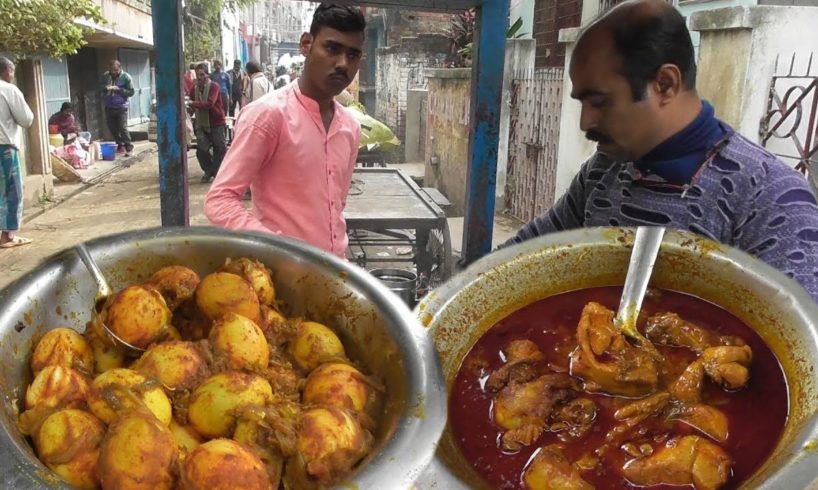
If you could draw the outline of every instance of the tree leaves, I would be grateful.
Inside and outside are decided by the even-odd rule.
[[[74,19],[84,19],[97,24],[106,24],[99,8],[90,0],[55,1],[51,0],[0,0],[0,12],[3,12],[3,18],[0,24],[0,50],[20,56],[43,54],[55,57],[75,53],[85,44],[84,37],[94,30],[76,23]]]

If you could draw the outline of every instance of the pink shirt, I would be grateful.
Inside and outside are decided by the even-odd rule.
[[[269,94],[242,109],[236,126],[234,139],[205,201],[205,214],[214,225],[234,230],[259,231],[299,239],[344,258],[348,242],[343,214],[355,164],[361,134],[359,123],[336,101],[335,112],[329,131],[325,130],[317,102],[301,93],[298,83],[294,83]],[[251,189],[253,210],[249,212],[241,202],[248,185]]]

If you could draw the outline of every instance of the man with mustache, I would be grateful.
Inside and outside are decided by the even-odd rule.
[[[806,179],[761,147],[743,137],[714,116],[714,108],[696,93],[696,67],[693,47],[683,16],[662,0],[631,0],[614,8],[582,33],[574,51],[569,70],[573,87],[571,95],[582,104],[580,126],[590,140],[598,142],[598,151],[584,164],[567,191],[548,212],[524,226],[505,246],[552,232],[582,227],[655,225],[693,232],[748,252],[799,281],[814,299],[818,300],[818,205]]]
[[[310,32],[302,35],[300,49],[305,58],[303,75],[294,82],[261,98],[240,111],[232,145],[206,198],[205,213],[214,225],[230,229],[257,231],[296,238],[345,258],[348,241],[343,213],[355,163],[360,139],[360,127],[353,116],[333,99],[356,77],[361,60],[366,22],[359,8],[332,4],[321,4],[315,12]],[[248,186],[251,190],[253,209],[248,211],[241,202]]]

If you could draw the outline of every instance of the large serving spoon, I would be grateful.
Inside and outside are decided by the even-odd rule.
[[[77,253],[93,277],[97,285],[97,292],[95,302],[95,314],[99,317],[106,302],[113,292],[106,280],[99,267],[89,253],[85,245],[81,243],[75,247]],[[104,321],[100,321],[100,323],[107,334],[115,344],[121,348],[125,354],[131,357],[140,357],[145,350],[132,345],[122,339],[113,332]]]
[[[641,345],[650,344],[638,330],[636,324],[648,286],[663,237],[666,231],[664,227],[639,227],[637,230],[623,292],[618,311],[613,323],[619,328],[621,332]]]

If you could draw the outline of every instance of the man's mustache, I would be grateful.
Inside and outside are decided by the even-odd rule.
[[[586,138],[591,141],[602,144],[607,144],[612,143],[612,140],[607,136],[600,132],[593,130],[589,130],[586,134]]]
[[[349,81],[350,80],[349,75],[345,72],[341,72],[335,71],[331,76],[331,77],[336,78],[341,78],[345,81]]]

